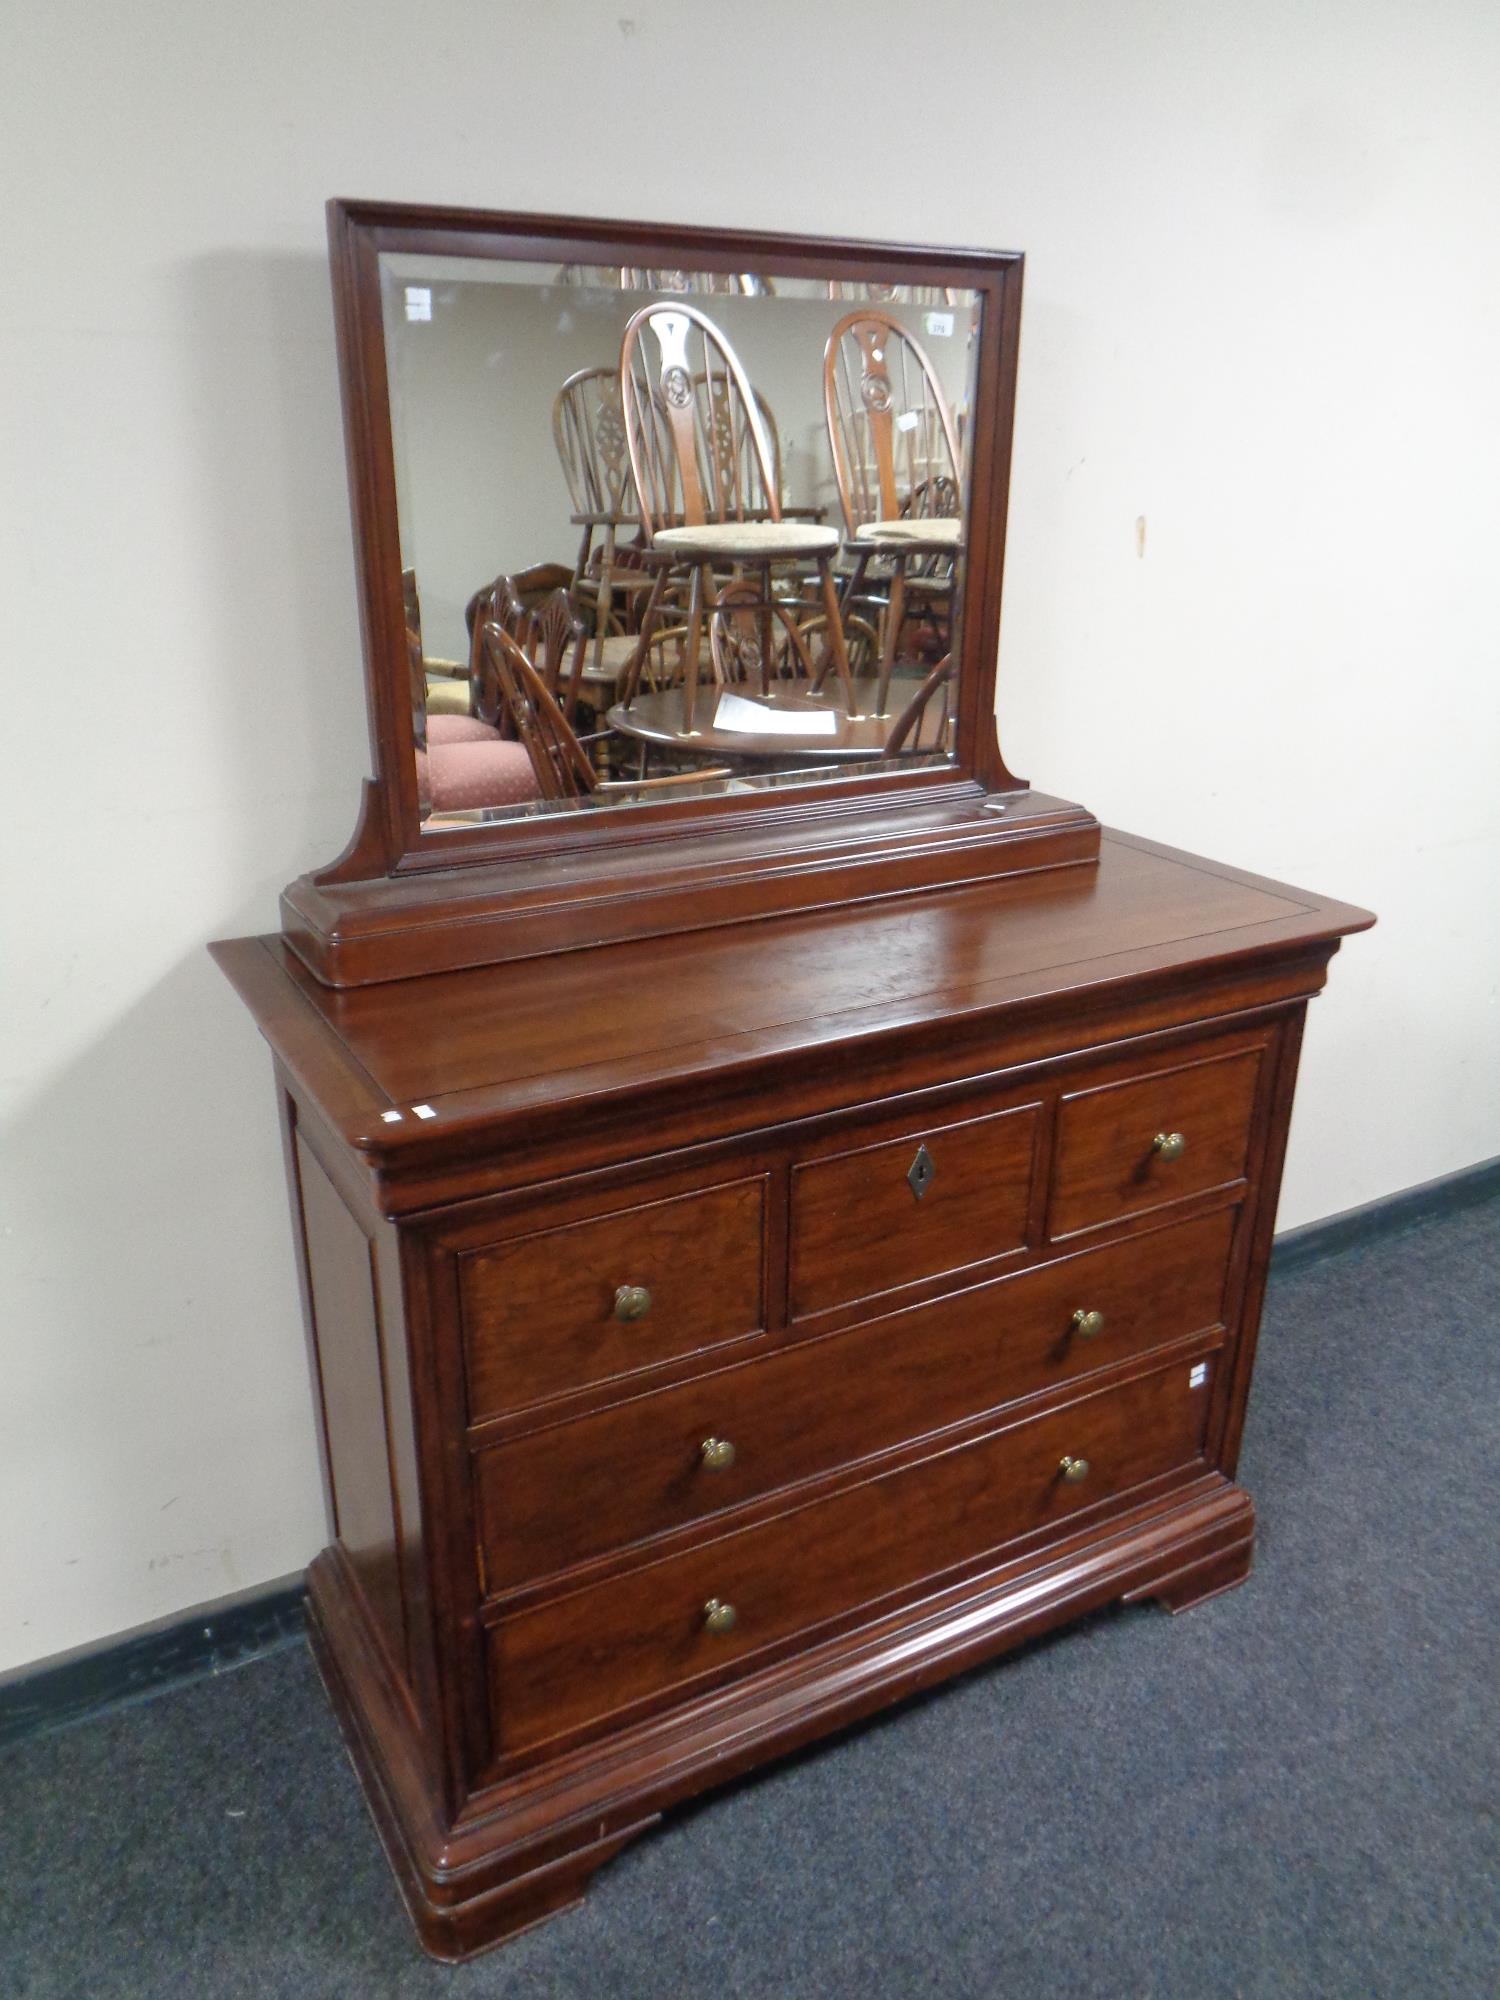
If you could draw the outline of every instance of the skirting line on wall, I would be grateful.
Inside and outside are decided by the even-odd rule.
[[[304,1629],[302,1580],[295,1575],[198,1609],[183,1618],[145,1628],[50,1662],[0,1675],[0,1746],[67,1725],[113,1707],[140,1700],[197,1679],[234,1669],[300,1640]],[[1397,1233],[1434,1216],[1463,1209],[1500,1195],[1500,1157],[1277,1236],[1271,1276],[1279,1277],[1328,1256]]]
[[[1500,1194],[1500,1156],[1276,1236],[1271,1263],[1272,1276],[1281,1276],[1339,1252],[1397,1233],[1428,1219],[1471,1207]]]
[[[301,1638],[305,1626],[302,1577],[297,1574],[200,1608],[188,1616],[155,1624],[48,1662],[0,1676],[0,1746],[81,1720],[108,1708],[141,1700],[176,1686],[246,1664]]]

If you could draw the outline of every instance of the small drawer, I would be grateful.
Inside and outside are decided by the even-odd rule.
[[[1251,1119],[1263,1051],[1255,1048],[1157,1071],[1063,1096],[1060,1103],[1049,1207],[1049,1237],[1054,1240],[1238,1180],[1245,1175]]]
[[[790,1311],[794,1320],[968,1267],[1024,1247],[1038,1119],[1035,1105],[947,1123],[914,1127],[898,1137],[803,1161],[792,1169]]]
[[[487,1592],[502,1592],[639,1540],[701,1520],[954,1424],[1219,1323],[1235,1212],[1226,1210],[956,1293],[585,1417],[485,1449],[476,1458],[482,1571]]]
[[[944,1573],[977,1561],[1023,1534],[1065,1524],[1072,1514],[1192,1464],[1200,1457],[1210,1389],[1182,1362],[765,1522],[538,1607],[506,1616],[488,1635],[496,1757],[509,1759],[553,1738],[596,1728],[620,1710],[685,1688],[746,1673],[758,1654],[805,1632],[875,1610],[883,1599],[933,1586]]]
[[[465,1253],[459,1262],[470,1415],[475,1421],[744,1336],[763,1325],[764,1179],[758,1177],[623,1209]]]

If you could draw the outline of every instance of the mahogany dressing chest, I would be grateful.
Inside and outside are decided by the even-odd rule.
[[[307,1576],[314,1647],[388,1853],[426,1948],[461,1958],[579,1900],[593,1871],[680,1800],[1100,1605],[1149,1599],[1179,1611],[1245,1578],[1254,1508],[1235,1478],[1305,1010],[1361,911],[1118,833],[1018,782],[1001,763],[992,718],[1020,278],[1017,257],[334,203],[331,230],[376,772],[350,853],[286,892],[284,934],[214,947],[272,1049],[322,1451],[330,1540]],[[830,609],[808,558],[779,578],[749,536],[732,563],[644,535],[623,477],[609,567],[584,556],[564,582],[587,672],[656,651],[641,600],[660,583],[677,679],[757,703],[790,747],[695,774],[688,731],[680,768],[557,796],[445,814],[434,802],[433,662],[454,654],[474,722],[502,617],[489,598],[446,648],[428,629],[480,560],[450,545],[506,495],[464,490],[445,532],[421,459],[441,413],[499,391],[464,374],[464,354],[522,356],[526,329],[588,324],[602,375],[634,318],[666,356],[684,292],[726,340],[786,443],[786,505],[712,509],[697,526],[815,524],[840,469],[827,360],[853,318],[868,371],[908,333],[962,419],[941,529],[888,530],[923,518],[920,477],[892,519],[861,522],[839,493]],[[832,768],[784,723],[818,702],[898,705],[938,675],[949,723],[927,748]],[[558,465],[513,449],[481,476],[560,490],[561,529],[580,526]],[[924,426],[917,390],[891,370],[851,400]],[[796,400],[805,366],[829,443],[824,484]],[[529,714],[474,743],[537,753]],[[565,675],[549,685],[576,738],[590,735]],[[636,422],[667,427],[675,377]],[[436,325],[452,351],[406,350]]]

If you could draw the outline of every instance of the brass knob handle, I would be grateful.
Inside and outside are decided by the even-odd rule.
[[[1059,1471],[1062,1479],[1068,1483],[1079,1483],[1089,1475],[1090,1464],[1087,1459],[1065,1455],[1060,1462]]]
[[[1071,1327],[1080,1338],[1091,1339],[1096,1337],[1104,1331],[1105,1319],[1103,1313],[1097,1310],[1079,1308],[1071,1315]]]
[[[615,1318],[623,1322],[632,1322],[644,1318],[650,1310],[652,1300],[650,1291],[646,1287],[635,1285],[621,1285],[616,1289],[614,1307]]]
[[[701,1444],[700,1455],[702,1466],[710,1471],[728,1470],[736,1461],[736,1448],[731,1440],[714,1437],[710,1437]]]
[[[1185,1151],[1187,1142],[1184,1134],[1180,1132],[1157,1133],[1152,1142],[1152,1150],[1161,1160],[1169,1162],[1179,1159]]]
[[[706,1601],[703,1610],[703,1624],[706,1631],[714,1635],[724,1635],[733,1630],[737,1622],[737,1613],[734,1605],[714,1597]]]

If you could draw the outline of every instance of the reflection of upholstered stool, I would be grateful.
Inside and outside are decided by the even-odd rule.
[[[434,812],[469,810],[525,803],[541,796],[529,755],[520,743],[503,739],[496,730],[474,717],[438,714],[427,717],[428,749],[418,754],[426,766],[426,792]]]
[[[899,544],[908,552],[956,554],[961,540],[962,522],[957,518],[916,516],[868,523],[856,528],[856,541],[873,541]]]
[[[684,681],[684,724],[692,732],[696,690],[699,678],[698,635],[706,599],[711,613],[714,604],[705,582],[713,564],[733,563],[737,570],[758,569],[758,602],[764,605],[768,624],[775,603],[771,575],[772,565],[811,562],[816,568],[824,606],[823,627],[829,638],[829,658],[843,685],[847,708],[852,711],[854,698],[843,625],[832,576],[831,559],[840,545],[838,531],[815,524],[776,520],[736,520],[656,530],[651,540],[652,553],[665,553],[692,564]],[[625,695],[627,703],[635,697],[646,656],[644,648],[653,630],[655,596],[646,613],[637,658],[628,676]]]
[[[797,521],[729,521],[660,529],[653,535],[651,549],[672,551],[686,557],[752,561],[772,557],[781,560],[830,554],[838,548],[839,536],[835,529]]]
[[[470,705],[470,693],[467,675],[462,679],[453,679],[429,674],[426,678],[425,708],[429,716],[468,717]]]

